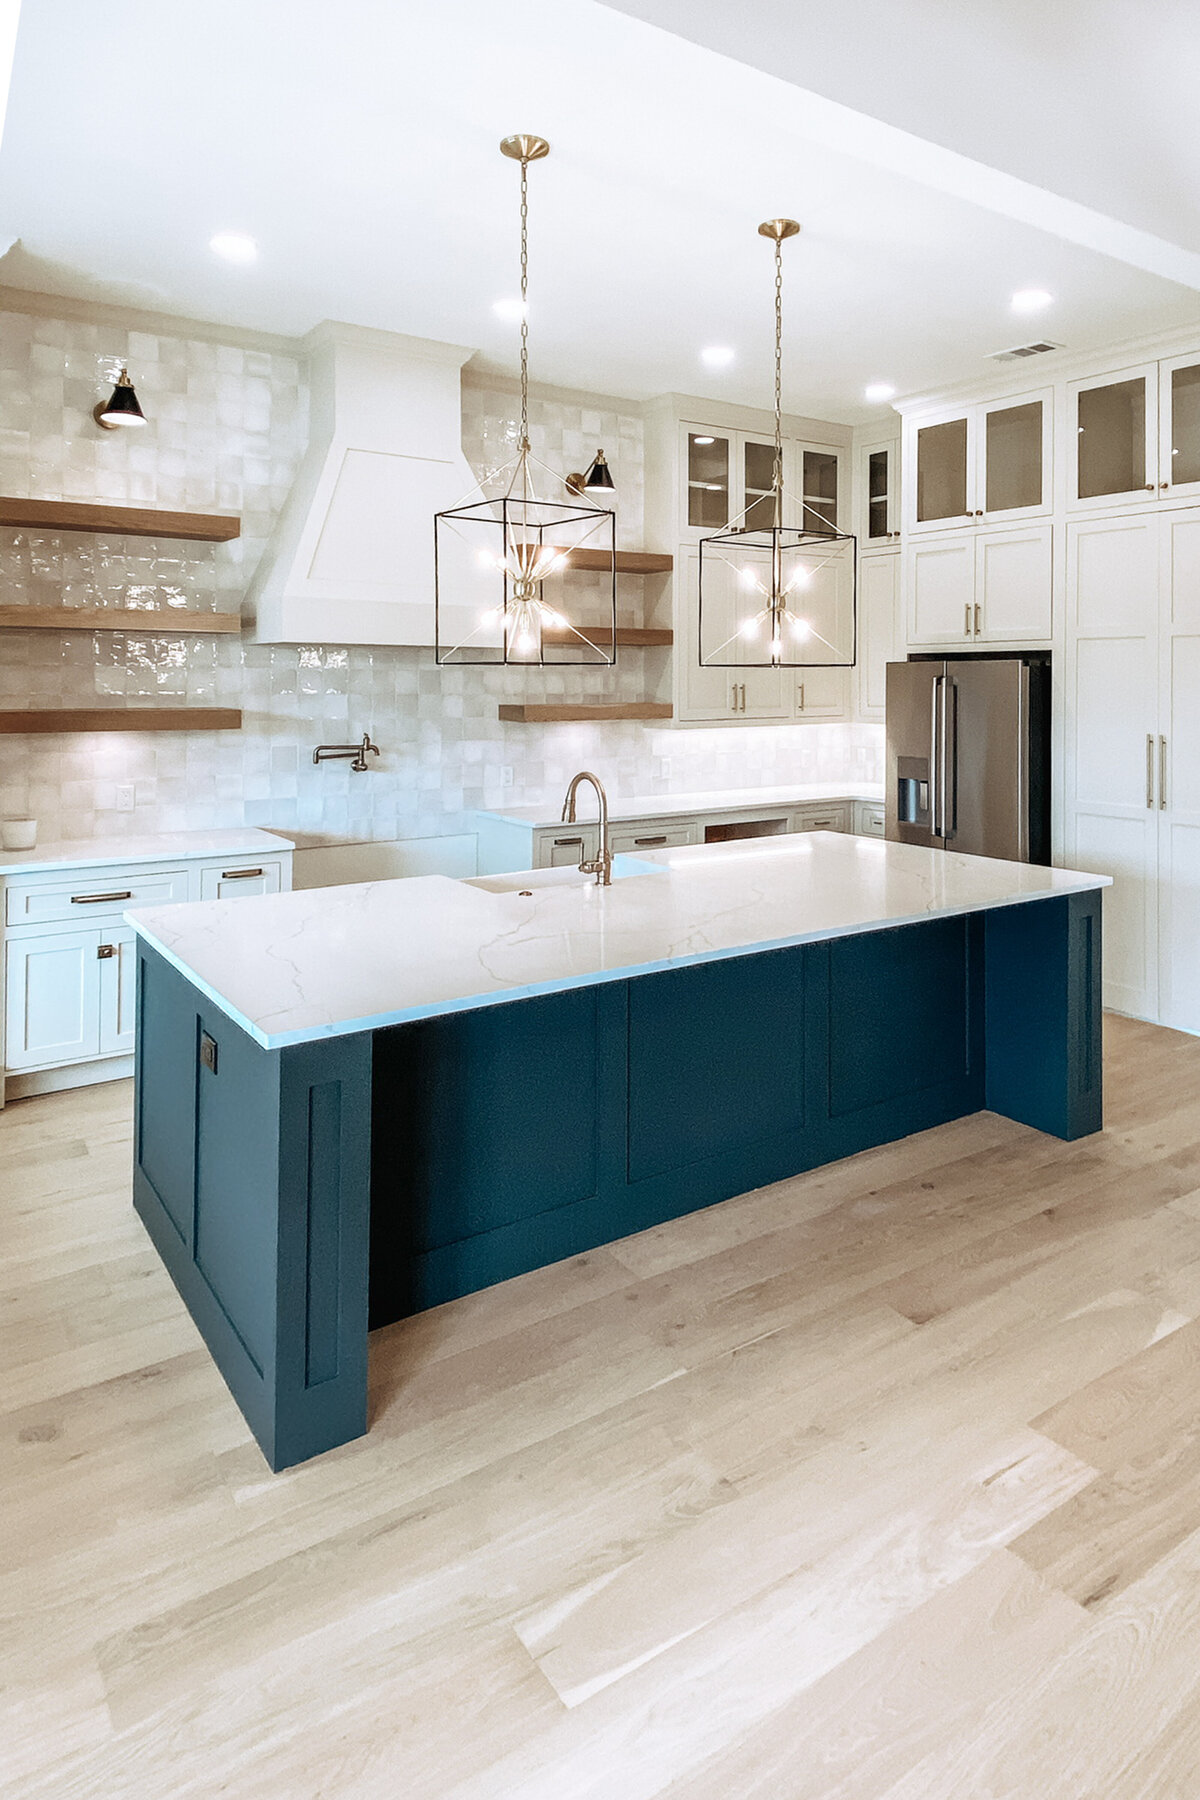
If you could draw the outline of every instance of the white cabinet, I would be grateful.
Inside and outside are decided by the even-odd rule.
[[[1200,496],[1200,352],[1195,351],[1160,361],[1141,363],[1069,384],[1067,434],[1074,448],[1068,488],[1068,503],[1075,512],[1110,512],[1116,507],[1141,507],[1158,500],[1189,500]]]
[[[5,946],[5,1016],[7,1068],[19,1071],[84,1060],[100,1054],[100,931],[46,933],[28,932],[9,938]]]
[[[811,804],[797,810],[792,819],[792,829],[798,832],[820,830],[842,832],[849,832],[853,803],[845,801],[830,801],[817,804]]]
[[[1064,853],[1069,864],[1112,875],[1115,884],[1104,900],[1105,1003],[1125,1012],[1200,1033],[1200,603],[1200,509],[1080,521],[1069,528]]]
[[[899,543],[901,524],[900,446],[897,440],[889,439],[864,444],[858,449],[857,486],[857,531],[860,555],[879,550],[894,550]]]
[[[684,721],[743,723],[786,720],[793,716],[792,696],[788,681],[793,671],[753,666],[746,660],[757,652],[738,631],[739,617],[731,610],[715,625],[710,610],[731,593],[727,587],[707,596],[706,642],[720,650],[721,664],[700,662],[700,551],[696,545],[681,545],[676,570],[682,599],[674,649],[680,668],[675,716]]]
[[[858,610],[858,649],[855,675],[857,691],[856,715],[860,718],[884,720],[885,712],[887,663],[903,657],[904,638],[900,610],[900,556],[893,553],[863,557],[859,569]]]
[[[908,642],[913,648],[960,647],[964,644],[1048,644],[1053,637],[1053,528],[1049,523],[948,534],[909,541],[904,553],[908,606]]]
[[[178,858],[168,866],[146,860],[73,869],[49,864],[1,877],[3,927],[3,1002],[4,1038],[0,1095],[6,1078],[15,1081],[18,1092],[42,1091],[125,1073],[136,1036],[136,936],[124,920],[126,910],[202,899],[275,892],[291,885],[291,845],[262,833],[263,843],[273,846],[268,856],[245,853],[246,834],[234,834],[233,849],[224,856]],[[161,842],[179,845],[180,837]]]
[[[904,467],[913,473],[904,497],[905,532],[923,534],[969,523],[1010,523],[1048,513],[1052,505],[1053,390],[1047,389],[973,405],[953,407],[906,417],[904,431]]]

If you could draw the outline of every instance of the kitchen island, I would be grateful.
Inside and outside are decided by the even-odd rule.
[[[285,1468],[366,1431],[368,1329],[648,1226],[986,1106],[1066,1139],[1101,1127],[1100,892],[1107,878],[819,832],[619,859],[608,889],[568,868],[459,881],[433,876],[137,912],[139,987],[134,1203],[272,1468]]]

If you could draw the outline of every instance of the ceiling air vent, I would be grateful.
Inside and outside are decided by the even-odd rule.
[[[1010,348],[994,353],[989,353],[989,359],[1001,362],[1009,362],[1028,358],[1064,348],[1062,344],[1046,341],[1038,341],[1033,343]]]

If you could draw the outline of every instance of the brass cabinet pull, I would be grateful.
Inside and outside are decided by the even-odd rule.
[[[639,838],[635,838],[634,842],[636,847],[657,847],[666,845],[668,840],[666,835],[661,835]]]
[[[981,605],[977,602],[974,606],[974,635],[977,636],[981,634]]]
[[[70,904],[91,904],[114,903],[131,899],[133,891],[125,891],[71,896]]]
[[[1159,808],[1164,810],[1167,806],[1167,740],[1165,736],[1160,736],[1159,741]]]
[[[747,689],[746,683],[741,683],[741,712],[745,713],[747,709],[746,699]]]
[[[798,710],[805,711],[805,683],[801,681],[798,685]]]
[[[116,948],[113,944],[100,944],[97,948],[97,957],[102,960],[113,958],[116,953]]]
[[[262,877],[264,873],[263,867],[243,868],[222,871],[221,880],[232,880]]]
[[[581,847],[583,842],[582,837],[578,837],[560,838],[553,840],[555,847]]]
[[[1146,809],[1152,809],[1154,805],[1154,738],[1152,734],[1147,734],[1146,741]]]
[[[971,628],[971,607],[970,603],[965,603],[964,608],[964,635],[969,637],[972,635]]]

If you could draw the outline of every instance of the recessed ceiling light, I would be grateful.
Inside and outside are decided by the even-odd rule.
[[[1013,294],[1011,304],[1014,311],[1021,314],[1031,314],[1039,312],[1053,303],[1053,296],[1045,290],[1031,288],[1017,291]]]
[[[504,321],[510,323],[520,323],[526,314],[526,305],[518,298],[505,298],[494,303],[492,309],[495,315]]]
[[[864,396],[867,401],[873,403],[884,402],[895,396],[896,389],[893,384],[886,382],[875,382],[867,385],[864,391]]]
[[[732,348],[725,346],[711,346],[701,350],[700,359],[705,366],[712,369],[723,369],[732,364],[735,359],[735,352]]]
[[[258,247],[256,241],[247,234],[236,232],[219,232],[210,239],[209,247],[214,253],[228,261],[245,264],[252,262],[258,257]]]

